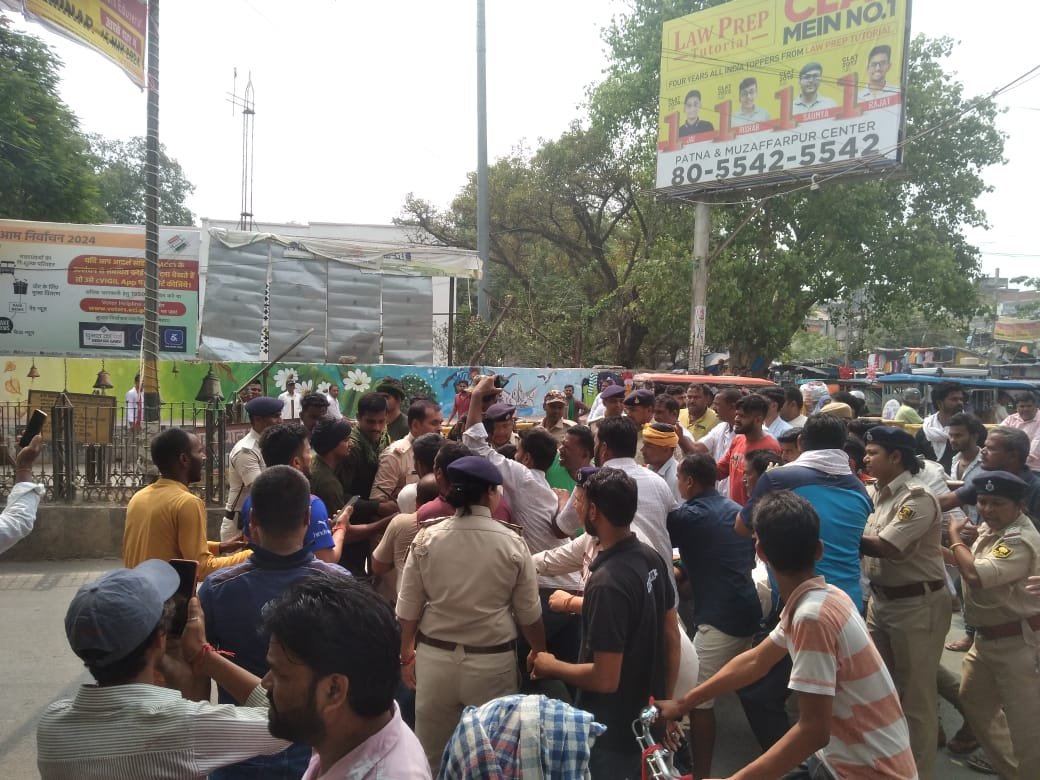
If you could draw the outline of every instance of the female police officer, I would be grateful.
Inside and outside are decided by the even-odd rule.
[[[453,517],[431,521],[417,532],[404,568],[396,612],[402,627],[401,663],[416,662],[416,733],[436,774],[442,752],[466,705],[481,705],[492,699],[519,691],[515,649],[518,624],[532,650],[530,658],[546,649],[535,567],[526,544],[517,531],[491,517],[500,500],[501,473],[483,457],[463,456],[446,468],[451,489],[446,498],[457,510]]]
[[[1040,606],[1026,588],[1029,576],[1040,574],[1040,534],[1022,510],[1026,483],[1006,471],[981,472],[972,482],[978,494],[979,534],[972,548],[959,539],[966,522],[963,518],[950,521],[949,536],[952,541],[944,556],[958,567],[965,585],[964,602],[965,621],[976,627],[976,640],[963,662],[960,695],[965,714],[995,770],[1005,778],[1040,778]],[[1006,731],[997,716],[1002,708],[1007,719]]]

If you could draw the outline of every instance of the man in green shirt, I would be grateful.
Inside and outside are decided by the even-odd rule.
[[[922,398],[920,390],[913,388],[909,388],[902,393],[902,403],[896,413],[894,420],[905,424],[914,424],[919,425],[924,422],[918,411]]]

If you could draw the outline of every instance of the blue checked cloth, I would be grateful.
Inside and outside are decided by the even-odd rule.
[[[540,778],[565,780],[589,778],[588,764],[592,743],[607,730],[605,726],[594,721],[592,714],[543,695],[511,695],[492,700],[482,707],[466,707],[442,758],[438,780],[536,780]]]

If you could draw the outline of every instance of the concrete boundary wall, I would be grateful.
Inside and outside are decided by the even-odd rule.
[[[92,506],[69,506],[43,503],[38,510],[36,522],[32,533],[0,556],[0,562],[112,558],[121,558],[122,540],[125,522],[125,507],[100,505]],[[219,527],[223,510],[219,508],[208,508],[208,539],[219,540]]]

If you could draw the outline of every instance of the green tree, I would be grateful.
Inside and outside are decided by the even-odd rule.
[[[714,246],[726,235],[732,241],[709,267],[708,342],[729,349],[733,367],[763,366],[789,342],[814,304],[860,298],[866,319],[880,328],[916,308],[933,321],[944,323],[969,317],[978,306],[973,283],[979,272],[978,252],[964,237],[965,226],[985,226],[985,217],[975,204],[978,196],[989,190],[979,174],[983,167],[1003,162],[1003,136],[994,126],[997,110],[992,102],[965,98],[961,85],[941,67],[953,46],[949,39],[929,40],[920,35],[911,43],[907,83],[907,138],[931,128],[927,140],[910,145],[904,153],[909,175],[856,183],[834,183],[818,192],[802,191],[766,201],[714,208]],[[621,144],[652,151],[657,133],[657,97],[661,32],[664,21],[719,3],[700,0],[633,0],[630,13],[615,19],[603,34],[612,58],[604,81],[590,93],[593,120],[610,128]],[[731,233],[747,219],[747,225],[735,237]]]
[[[843,360],[844,351],[839,343],[833,338],[822,334],[800,330],[792,337],[788,346],[780,355],[782,362],[826,361],[836,363]]]
[[[89,134],[89,141],[100,192],[100,201],[107,221],[119,224],[144,224],[146,138],[134,137],[127,141],[107,139],[97,134]],[[159,154],[159,223],[167,225],[192,225],[195,218],[184,202],[195,188],[186,177],[179,163],[167,155],[165,147],[160,143]]]
[[[8,18],[0,14],[0,217],[46,221],[95,222],[103,215],[98,203],[98,191],[86,140],[78,131],[78,120],[57,94],[60,61],[44,43],[35,37],[11,29]]]
[[[563,362],[580,333],[583,361],[641,366],[671,363],[683,357],[688,333],[692,208],[653,197],[661,29],[664,21],[717,3],[694,0],[633,0],[627,14],[616,18],[603,34],[611,59],[603,81],[590,91],[588,119],[530,153],[521,151],[493,165],[490,178],[491,252],[497,296],[512,292],[527,323],[508,322],[500,332],[508,354],[519,354],[536,344],[541,355],[550,341]],[[919,37],[911,43],[907,94],[907,138],[928,130],[927,139],[906,149],[907,175],[855,182],[834,181],[817,191],[767,192],[713,208],[713,247],[726,243],[709,264],[708,343],[730,352],[732,367],[763,370],[799,331],[810,309],[823,302],[853,301],[866,326],[877,329],[899,322],[908,311],[918,310],[934,324],[950,323],[968,317],[978,306],[973,282],[979,271],[978,251],[964,237],[964,227],[986,225],[975,199],[988,189],[979,173],[985,166],[1002,162],[1003,136],[993,127],[997,112],[992,102],[967,100],[959,83],[942,69],[953,42]],[[475,247],[473,178],[445,212],[410,196],[401,220],[421,227],[437,241]]]

